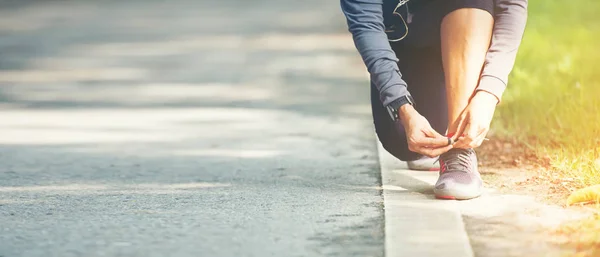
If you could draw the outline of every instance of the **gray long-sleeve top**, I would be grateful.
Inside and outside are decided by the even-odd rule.
[[[383,0],[341,0],[341,6],[345,16],[356,47],[360,54],[365,64],[373,82],[379,91],[381,100],[385,106],[405,95],[409,95],[406,82],[403,80],[397,64],[398,60],[388,41],[385,29],[383,15]],[[495,0],[495,20],[490,48],[487,53],[479,84],[477,89],[492,93],[500,100],[508,82],[508,75],[512,71],[517,53],[524,31],[527,18],[527,0]]]

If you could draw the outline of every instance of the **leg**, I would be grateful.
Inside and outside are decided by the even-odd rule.
[[[403,129],[392,121],[387,111],[380,100],[377,88],[371,83],[371,102],[372,112],[376,133],[379,140],[386,151],[387,151],[395,157],[403,161],[408,161],[418,159],[419,155],[408,150],[408,144],[405,136],[403,133]]]
[[[415,19],[409,26],[409,33],[407,38],[400,42],[390,44],[400,61],[398,65],[404,79],[407,83],[410,91],[416,103],[415,107],[418,112],[426,118],[438,133],[443,134],[447,131],[447,107],[444,80],[444,74],[439,43],[439,24],[441,20],[441,16],[437,10],[436,5],[430,4],[431,8],[419,8],[411,4],[411,10],[415,10]],[[372,85],[372,105],[374,122],[378,137],[385,149],[400,160],[407,161],[411,169],[428,170],[438,170],[439,166],[432,160],[409,150],[404,129],[399,123],[395,124],[390,120],[389,115],[380,102],[378,93]],[[438,22],[432,21],[431,17],[436,15],[440,17]]]
[[[446,131],[447,127],[446,106],[446,95],[444,85],[444,76],[440,51],[438,47],[425,47],[407,46],[401,43],[394,43],[392,46],[397,55],[400,60],[399,67],[403,75],[403,78],[409,86],[409,90],[415,101],[417,111],[427,119],[435,130],[442,134]],[[408,150],[408,146],[404,132],[404,128],[398,123],[392,122],[387,112],[379,99],[379,94],[373,85],[371,88],[371,95],[372,109],[376,132],[380,141],[385,149],[397,158],[404,161],[413,161],[421,158],[421,155]],[[433,164],[432,160],[429,166]]]
[[[478,83],[485,57],[490,44],[494,20],[491,14],[485,10],[474,8],[465,8],[453,11],[444,17],[441,24],[441,45],[443,65],[445,76],[448,106],[448,134],[455,133],[458,128],[458,118],[466,107]]]
[[[445,77],[448,105],[448,134],[456,133],[460,122],[459,118],[467,106],[474,92],[479,80],[485,57],[491,40],[493,24],[493,1],[473,0],[451,0],[446,3],[459,3],[464,5],[449,10],[448,14],[443,17],[440,30],[443,65],[446,76]],[[440,176],[434,188],[435,197],[446,199],[469,199],[481,196],[483,185],[478,169],[478,162],[474,149],[463,149],[455,148],[440,156],[440,163],[441,167]]]

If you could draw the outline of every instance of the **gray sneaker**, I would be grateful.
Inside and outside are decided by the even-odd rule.
[[[408,164],[409,169],[413,170],[426,171],[438,171],[440,170],[440,166],[437,162],[437,158],[432,158],[424,156],[416,160],[411,161],[407,161],[407,166]]]
[[[481,195],[483,187],[483,183],[478,170],[478,166],[476,154],[473,149],[452,149],[446,153],[445,153],[440,156],[440,175],[438,180],[435,185],[434,192],[436,197],[442,199],[448,199],[465,200],[475,198]]]

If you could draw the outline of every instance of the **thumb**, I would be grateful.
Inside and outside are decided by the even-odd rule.
[[[459,137],[461,137],[465,132],[465,130],[469,123],[467,122],[468,117],[459,117],[460,120],[455,133],[449,133],[449,135],[454,141],[458,141]]]
[[[479,130],[477,125],[472,122],[470,122],[468,127],[466,128],[465,129],[465,133],[469,138],[474,139],[476,138],[479,133]]]

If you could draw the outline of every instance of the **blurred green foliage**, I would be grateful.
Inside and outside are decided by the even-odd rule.
[[[600,184],[600,10],[600,0],[574,0],[570,1],[548,0],[530,0],[529,5],[529,18],[527,28],[511,78],[493,126],[495,132],[500,136],[515,139],[531,148],[536,154],[550,158],[552,171],[564,177],[574,178],[580,186]]]

